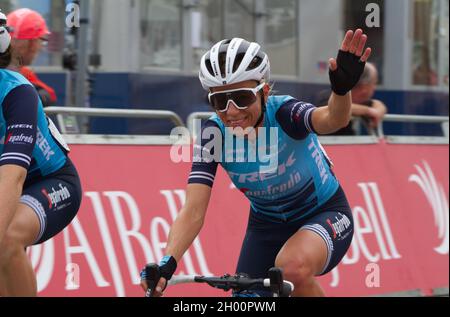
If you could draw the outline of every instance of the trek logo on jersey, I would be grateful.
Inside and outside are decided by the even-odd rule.
[[[48,142],[45,138],[40,129],[38,127],[37,132],[37,139],[36,143],[38,147],[42,152],[42,153],[48,162],[50,159],[55,153],[51,148],[49,143]]]
[[[6,138],[4,144],[31,144],[35,141],[34,140],[33,136],[28,135],[24,135],[23,133],[19,135],[13,135],[13,133],[9,133]]]
[[[349,233],[349,232],[345,233],[343,237],[341,233],[344,233],[351,225],[349,218],[345,215],[341,213],[337,213],[341,216],[341,218],[335,217],[335,222],[334,222],[330,219],[326,220],[328,224],[329,224],[333,232],[333,239],[339,238],[339,240],[344,239],[346,238]]]
[[[7,130],[18,129],[31,129],[29,130],[33,129],[33,125],[25,124],[13,124],[15,125],[11,125],[7,127]]]
[[[265,173],[257,172],[244,174],[240,173],[228,172],[228,173],[232,179],[236,179],[240,183],[244,183],[248,182],[252,183],[256,182],[265,181],[271,179],[276,178],[285,174],[287,170],[287,168],[293,166],[296,161],[295,157],[295,151],[288,157],[287,161],[279,165],[275,172],[271,173]]]
[[[319,171],[321,180],[322,180],[322,186],[327,181],[328,177],[327,171],[324,164],[319,148],[316,145],[313,139],[311,139],[311,142],[308,148],[311,152],[311,155],[315,162]]]
[[[59,189],[55,190],[52,186],[52,190],[50,193],[45,189],[41,190],[42,194],[46,197],[49,203],[49,208],[55,207],[60,203],[70,198],[71,196],[69,190],[64,186],[60,183],[59,185]]]

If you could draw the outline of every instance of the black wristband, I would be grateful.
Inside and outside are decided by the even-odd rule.
[[[177,268],[177,263],[174,257],[172,256],[164,256],[159,264],[161,277],[164,277],[167,281],[171,279]]]
[[[337,62],[337,68],[335,71],[329,70],[329,75],[330,79],[331,87],[334,93],[338,95],[343,96],[353,89],[358,82],[364,70],[365,62],[361,62],[360,57],[352,53],[339,50],[339,52],[336,60]]]

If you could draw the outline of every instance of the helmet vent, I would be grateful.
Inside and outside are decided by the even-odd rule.
[[[205,65],[207,69],[210,74],[210,75],[215,76],[214,71],[211,64],[210,53],[208,52],[207,56],[205,58]]]
[[[221,52],[223,53],[219,53],[218,59],[219,61],[219,65],[222,78],[225,78],[225,74],[226,74],[225,70],[226,58],[226,52]]]
[[[233,67],[233,73],[235,73],[241,64],[243,59],[245,56],[245,52],[243,53],[238,53],[235,58],[235,61]]]
[[[260,66],[263,60],[264,59],[259,56],[255,56],[251,62],[246,70],[247,71],[249,71],[255,69]]]

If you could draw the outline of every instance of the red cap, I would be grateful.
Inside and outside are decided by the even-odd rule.
[[[10,13],[7,17],[7,22],[10,29],[10,33],[12,38],[21,39],[35,39],[40,38],[46,35],[50,34],[45,21],[41,15],[35,11],[26,8],[22,8],[14,11]]]

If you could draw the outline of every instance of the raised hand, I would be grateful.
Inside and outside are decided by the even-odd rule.
[[[361,29],[358,29],[354,32],[350,30],[346,34],[336,59],[332,58],[329,61],[330,68],[329,72],[330,80],[333,92],[342,96],[348,93],[357,83],[364,69],[365,63],[370,56],[372,51],[371,48],[365,48],[367,40],[367,35],[365,35]]]

